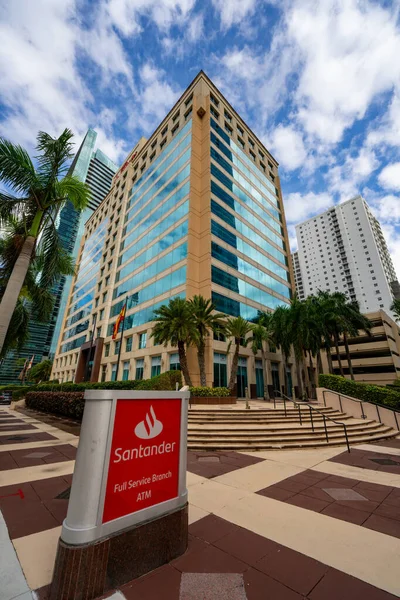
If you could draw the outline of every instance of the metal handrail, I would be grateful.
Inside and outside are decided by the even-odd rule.
[[[339,404],[341,410],[343,413],[341,397],[346,398],[352,401],[357,402],[361,405],[361,418],[366,419],[367,417],[364,412],[363,405],[364,402],[373,406],[375,406],[377,412],[377,416],[380,423],[382,423],[381,416],[379,411],[379,407],[380,407],[393,412],[394,417],[398,431],[400,431],[399,423],[398,418],[396,413],[400,414],[400,410],[395,408],[391,407],[378,403],[372,402],[368,400],[361,400],[338,392],[334,390],[327,389],[322,391],[324,403],[325,408],[326,406],[325,392],[326,393],[328,392],[336,394],[339,398]]]
[[[348,452],[350,453],[350,448],[347,430],[346,424],[336,420],[329,416],[325,415],[322,411],[311,405],[307,403],[306,407],[307,406],[310,412],[310,416],[312,428],[312,431],[315,432],[312,411],[316,411],[318,413],[322,415],[324,424],[325,435],[327,443],[329,442],[328,432],[326,423],[326,419],[327,419],[335,423],[335,424],[343,426],[346,443]],[[288,400],[298,407],[299,416],[300,424],[302,427],[301,407],[305,404],[301,404],[277,390],[274,390],[274,394],[277,393],[283,398],[285,417],[287,416],[286,400]],[[274,408],[276,408],[275,396],[274,398]]]

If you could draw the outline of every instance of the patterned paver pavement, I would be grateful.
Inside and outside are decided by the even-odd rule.
[[[400,581],[398,575],[398,557],[400,553],[400,476],[395,463],[400,462],[400,440],[392,440],[384,444],[355,448],[349,456],[342,448],[248,453],[228,452],[188,452],[188,474],[190,534],[188,550],[183,556],[143,577],[109,592],[109,597],[143,600],[263,600],[271,598],[281,600],[348,600],[358,598],[369,600],[387,600],[400,596]],[[66,514],[79,430],[79,426],[62,419],[0,409],[0,532],[7,569],[0,574],[1,598],[26,600],[34,589],[41,600],[47,597],[62,520]]]

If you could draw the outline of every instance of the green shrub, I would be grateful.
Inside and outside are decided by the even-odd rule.
[[[208,387],[191,387],[190,390],[192,397],[227,397],[231,395],[230,390],[225,387],[214,387],[216,388]]]
[[[26,406],[32,409],[44,412],[80,420],[82,419],[84,407],[84,392],[71,392],[29,391],[26,395]]]
[[[14,400],[18,400],[25,396],[26,392],[30,390],[33,390],[37,387],[33,385],[17,385],[13,384],[15,385],[8,385],[0,386],[0,394],[4,391],[11,391],[12,393],[12,399]]]
[[[147,380],[140,380],[109,382],[87,383],[76,384],[68,383],[57,385],[48,383],[35,386],[34,391],[29,391],[26,395],[26,405],[28,408],[75,419],[82,420],[84,405],[84,393],[85,389],[108,389],[131,390],[135,389],[146,390],[161,390],[175,391],[177,382],[179,388],[182,387],[182,377],[180,371],[170,371]],[[28,390],[32,390],[32,386],[28,386]]]
[[[392,389],[364,383],[352,381],[337,375],[327,375],[321,374],[319,377],[319,386],[366,401],[387,406],[391,408],[400,408],[400,393]]]

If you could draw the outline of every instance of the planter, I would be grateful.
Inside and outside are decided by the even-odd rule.
[[[191,405],[216,405],[233,404],[237,404],[237,398],[232,396],[220,397],[206,396],[202,397],[198,397],[192,396],[190,400]]]

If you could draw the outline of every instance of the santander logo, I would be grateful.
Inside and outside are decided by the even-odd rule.
[[[151,439],[156,437],[162,432],[163,428],[162,422],[157,419],[156,415],[152,406],[150,406],[149,413],[146,413],[145,419],[137,424],[135,431],[136,436],[141,439]]]

